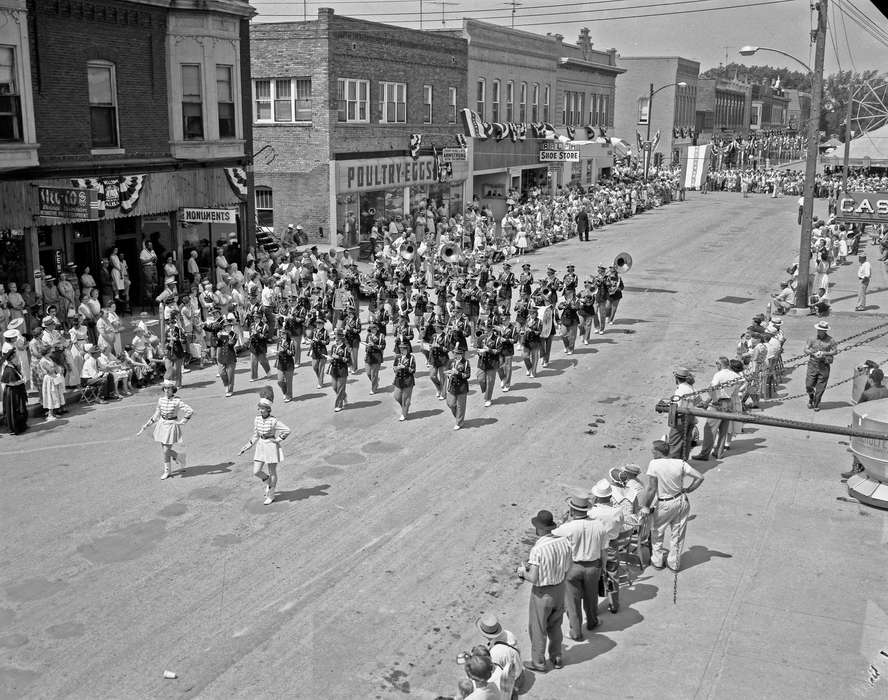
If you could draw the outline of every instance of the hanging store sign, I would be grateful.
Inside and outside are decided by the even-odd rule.
[[[457,147],[444,147],[441,151],[441,160],[445,162],[466,161],[467,159],[467,148]]]
[[[47,187],[39,186],[38,191],[38,199],[39,203],[38,216],[44,217],[77,220],[83,220],[96,219],[98,214],[97,204],[98,194],[95,190],[83,188]]]
[[[836,217],[840,222],[871,224],[888,224],[888,192],[847,192],[842,194],[838,201]]]
[[[439,182],[439,165],[433,156],[420,156],[416,161],[411,158],[382,158],[363,160],[336,161],[336,184],[338,193],[355,192],[373,190],[398,189],[407,186]],[[453,179],[458,181],[467,177],[467,162],[453,163]]]
[[[215,209],[193,208],[183,208],[180,221],[188,223],[230,224],[236,224],[236,217],[237,211],[234,209]]]
[[[580,153],[578,149],[544,149],[539,151],[539,162],[544,163],[555,163],[574,162],[579,163],[580,159]]]

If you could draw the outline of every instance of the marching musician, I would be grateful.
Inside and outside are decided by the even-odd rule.
[[[411,344],[415,337],[415,330],[410,324],[408,315],[401,315],[396,323],[394,331],[394,344],[397,355],[403,343]]]
[[[378,324],[372,321],[368,328],[365,341],[365,355],[364,359],[367,370],[367,375],[371,385],[370,393],[375,394],[378,389],[379,379],[379,372],[383,359],[385,344],[385,334],[380,332]]]
[[[468,336],[471,332],[471,326],[468,318],[464,315],[457,312],[455,316],[451,318],[450,331],[448,334],[448,351],[458,347],[465,351],[468,351]]]
[[[595,293],[592,280],[588,279],[584,281],[584,286],[579,295],[579,304],[578,313],[580,321],[579,327],[580,335],[584,344],[588,344],[595,316]]]
[[[345,330],[338,325],[334,331],[334,339],[329,351],[330,374],[332,381],[332,386],[335,395],[334,412],[340,412],[345,406],[347,401],[346,392],[350,350],[345,338]]]
[[[541,312],[542,316],[541,320],[542,324],[540,335],[541,342],[540,353],[543,368],[548,367],[553,339],[557,331],[556,326],[558,322],[558,317],[556,306],[558,296],[555,288],[547,286],[543,288],[541,296],[543,302]]]
[[[486,326],[478,338],[477,350],[478,354],[477,377],[484,400],[484,407],[490,407],[492,403],[492,396],[499,362],[500,342],[499,333],[493,323],[493,318],[489,317]]]
[[[535,378],[540,357],[541,344],[542,322],[539,318],[536,306],[530,306],[527,321],[524,328],[522,343],[523,359],[527,376]]]
[[[547,265],[546,276],[540,284],[541,288],[547,289],[554,293],[561,291],[563,287],[563,283],[556,275],[556,268]]]
[[[307,313],[310,308],[308,298],[303,294],[299,294],[283,320],[285,329],[290,331],[290,334],[295,347],[294,358],[295,367],[301,366],[302,339],[305,332],[307,317]]]
[[[564,298],[558,304],[557,308],[560,312],[560,320],[565,354],[569,355],[573,353],[575,346],[580,319],[578,311],[579,309],[579,303],[575,293],[575,286],[569,286],[565,285],[564,292]]]
[[[524,287],[519,288],[519,299],[515,305],[515,322],[519,327],[523,327],[526,323],[531,304],[529,291],[526,291]]]
[[[506,392],[511,390],[512,368],[512,360],[515,353],[515,344],[517,340],[517,329],[515,325],[511,320],[511,315],[508,306],[503,305],[500,310],[500,344],[499,363],[497,371],[500,381],[501,391]]]
[[[235,327],[235,318],[233,313],[228,313],[220,323],[221,327],[216,334],[217,353],[216,353],[219,377],[226,388],[226,397],[231,397],[234,391],[235,371],[237,356],[236,348],[238,344],[237,333]],[[207,324],[208,330],[212,324]]]
[[[519,278],[519,291],[529,297],[531,295],[534,282],[533,276],[531,273],[531,265],[525,262],[522,266],[522,271]]]
[[[349,305],[346,309],[346,317],[344,331],[344,339],[349,351],[349,361],[352,372],[357,373],[359,370],[358,360],[359,356],[361,325],[358,315],[357,308]]]
[[[607,270],[607,276],[606,274],[608,296],[607,305],[607,319],[610,324],[614,323],[615,316],[623,293],[624,285],[615,266],[611,265]]]
[[[448,339],[444,324],[439,321],[436,325],[436,332],[431,341],[430,346],[430,356],[431,364],[429,376],[436,389],[436,398],[440,400],[444,399],[443,393],[444,387],[444,371],[449,362],[448,345]]]
[[[278,371],[278,384],[284,396],[284,402],[292,402],[293,377],[296,364],[296,357],[299,347],[290,326],[285,323],[282,327],[278,341],[276,364]]]
[[[508,261],[502,264],[503,270],[497,279],[500,284],[498,291],[498,299],[501,304],[505,304],[509,307],[511,307],[513,288],[516,284],[515,276],[511,269],[511,265]]]
[[[440,320],[440,318],[433,308],[424,315],[418,330],[423,354],[426,360],[427,365],[430,364],[430,345],[434,336],[436,331],[436,327]]]
[[[260,315],[254,320],[250,332],[249,345],[251,357],[251,382],[259,381],[258,370],[260,365],[266,373],[266,379],[270,374],[270,366],[267,357],[267,352],[268,344],[271,339],[271,333],[269,325],[266,320],[264,315]]]
[[[599,265],[597,270],[597,274],[593,279],[593,286],[595,294],[595,307],[594,326],[597,334],[604,334],[607,318],[608,286],[605,266]]]
[[[387,329],[387,325],[390,319],[387,311],[384,305],[379,304],[377,300],[371,298],[368,307],[368,315],[370,323],[376,323],[380,332],[385,336]]]
[[[400,406],[401,414],[398,420],[407,421],[415,379],[416,365],[411,346],[409,342],[403,342],[399,349],[400,353],[396,355],[393,363],[394,375],[394,391],[393,395],[395,402]],[[441,375],[443,376],[443,369]]]
[[[465,358],[465,351],[461,348],[455,348],[454,357],[447,372],[447,381],[446,404],[451,411],[455,420],[454,430],[460,430],[465,418],[467,399],[469,388],[469,380],[471,376],[471,365]]]
[[[421,278],[416,283],[411,301],[413,309],[414,324],[421,336],[420,327],[427,312],[429,307],[429,300],[425,290],[425,283]]]
[[[481,298],[483,290],[479,276],[474,273],[469,273],[466,287],[464,291],[465,307],[465,312],[473,329],[477,329],[480,316],[481,302]]]
[[[562,280],[563,288],[566,291],[571,288],[575,293],[578,285],[578,278],[575,272],[575,266],[572,264],[567,264],[567,271]]]
[[[323,388],[324,378],[323,380],[327,358],[327,345],[330,340],[329,334],[325,326],[325,321],[322,317],[318,317],[315,322],[315,326],[310,338],[310,349],[309,354],[311,359],[312,367],[317,379],[317,388]]]

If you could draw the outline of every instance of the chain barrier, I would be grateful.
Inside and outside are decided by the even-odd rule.
[[[830,389],[849,383],[853,381],[856,377],[852,376],[829,385],[825,388]],[[787,401],[809,396],[806,391],[799,394],[782,397],[775,397],[782,401]],[[880,364],[880,366],[888,363],[888,357]]]

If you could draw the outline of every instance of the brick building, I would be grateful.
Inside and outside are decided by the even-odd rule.
[[[42,286],[39,267],[52,276],[73,262],[81,273],[88,265],[96,278],[100,260],[114,245],[127,264],[132,282],[131,299],[140,300],[150,293],[150,276],[143,275],[138,257],[144,240],[152,240],[158,249],[173,254],[181,277],[183,247],[208,241],[202,266],[212,269],[211,245],[239,238],[233,252],[247,243],[246,169],[250,147],[250,123],[241,117],[249,83],[248,22],[254,11],[242,0],[184,0],[170,4],[147,0],[78,0],[35,2],[0,0],[0,238],[0,280]]]
[[[784,90],[778,86],[772,85],[766,77],[761,83],[751,83],[751,101],[749,127],[752,131],[782,130],[788,126],[789,109],[790,99],[784,94]]]
[[[748,83],[724,78],[701,79],[697,80],[697,98],[696,102],[697,130],[700,135],[698,141],[701,145],[715,136],[746,136],[749,130],[751,99],[751,87]]]
[[[331,9],[321,8],[315,21],[255,24],[251,29],[256,198],[258,222],[281,233],[289,223],[302,225],[312,241],[356,247],[366,243],[375,218],[390,218],[416,209],[422,201],[433,201],[451,214],[463,211],[468,170],[467,160],[446,164],[439,157],[442,148],[457,146],[456,135],[463,133],[456,112],[466,99],[467,45],[462,38],[338,16]]]
[[[692,60],[675,56],[653,57],[621,57],[617,58],[617,64],[627,71],[620,79],[620,88],[617,94],[615,114],[615,131],[632,143],[636,142],[636,131],[644,138],[650,117],[650,130],[652,137],[659,131],[661,140],[653,151],[654,164],[661,160],[677,164],[680,160],[682,149],[692,144],[696,118],[697,84],[700,64]],[[656,92],[653,101],[653,108],[648,104],[651,84]],[[679,82],[687,83],[685,87],[677,86]]]

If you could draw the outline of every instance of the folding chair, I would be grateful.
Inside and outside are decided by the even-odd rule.
[[[81,386],[80,400],[90,405],[101,401],[101,392],[105,381],[103,377],[89,380]]]

